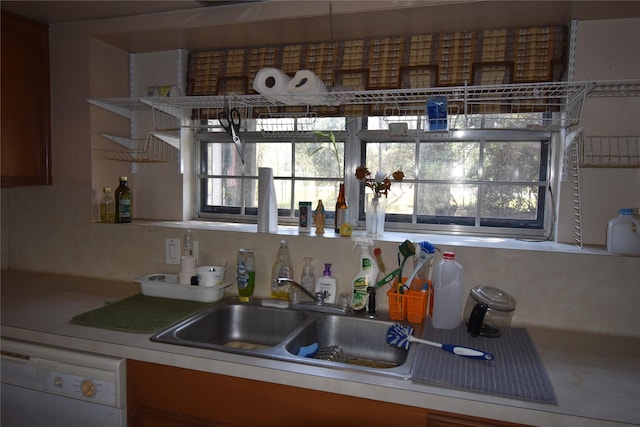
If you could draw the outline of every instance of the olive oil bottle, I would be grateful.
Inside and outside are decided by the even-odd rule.
[[[128,178],[125,176],[121,176],[119,185],[116,190],[114,195],[115,197],[115,223],[129,223],[132,221],[133,201],[132,191],[128,186]]]

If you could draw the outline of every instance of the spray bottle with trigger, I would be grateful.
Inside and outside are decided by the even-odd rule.
[[[352,300],[351,305],[354,312],[361,312],[366,309],[369,297],[368,288],[376,285],[379,269],[374,257],[369,250],[374,245],[373,240],[367,237],[355,236],[351,238],[354,242],[354,250],[358,245],[361,250],[357,274],[352,281]]]

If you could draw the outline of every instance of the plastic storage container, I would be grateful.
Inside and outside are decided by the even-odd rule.
[[[633,216],[633,209],[619,209],[619,216],[608,222],[607,235],[607,251],[616,254],[640,255],[640,220]]]
[[[433,278],[434,300],[432,320],[432,324],[435,328],[444,329],[452,329],[457,327],[461,322],[463,308],[464,290],[463,282],[464,274],[463,268],[455,259],[455,253],[451,252],[444,252],[442,260],[434,267]]]

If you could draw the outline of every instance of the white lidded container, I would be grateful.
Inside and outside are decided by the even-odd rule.
[[[444,252],[442,260],[434,267],[433,276],[434,304],[431,322],[434,328],[443,329],[453,329],[460,325],[462,316],[464,295],[464,287],[463,285],[464,273],[463,267],[455,260],[455,253],[451,252]]]
[[[615,254],[640,255],[640,220],[633,216],[633,209],[627,208],[619,209],[619,215],[608,223],[607,234],[607,251]]]

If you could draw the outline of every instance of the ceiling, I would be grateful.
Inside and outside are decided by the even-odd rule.
[[[145,0],[138,1],[116,0],[105,1],[97,0],[42,0],[38,1],[26,0],[0,0],[0,6],[2,10],[40,22],[50,24],[122,17],[203,8],[207,8],[256,3],[263,3],[282,0],[170,0],[165,1]],[[574,19],[594,19],[592,11],[597,8],[599,13],[603,13],[603,8],[607,10],[602,18],[637,16],[640,11],[640,1],[632,0],[615,1],[591,0],[583,1],[567,0],[553,1],[554,6],[561,6],[562,10],[571,10]],[[457,5],[476,2],[478,0],[428,0],[406,1],[390,0],[386,3],[401,4],[411,4],[416,7],[427,6]],[[549,5],[549,1],[509,1],[502,3],[505,7],[509,6],[524,7],[538,3],[536,8],[542,13]],[[337,4],[341,0],[333,0]]]
[[[128,1],[124,0],[102,1],[44,1],[0,0],[0,9],[50,25],[81,22],[84,27],[101,28],[90,35],[117,48],[134,53],[179,49],[196,50],[272,45],[288,43],[307,43],[330,40],[352,40],[374,36],[381,37],[402,34],[415,34],[553,25],[566,25],[572,20],[620,19],[640,16],[640,0],[546,0],[524,1],[466,0],[239,0]],[[122,27],[106,25],[93,25],[92,20],[104,24],[109,18],[120,18],[129,22]]]
[[[81,0],[55,1],[1,0],[0,6],[2,10],[43,23],[50,24],[111,18],[184,10],[207,7],[225,6],[240,3],[253,3],[261,0],[241,0],[237,1],[227,0],[219,0],[201,1],[193,0],[159,1],[148,0],[142,1],[87,1]]]

